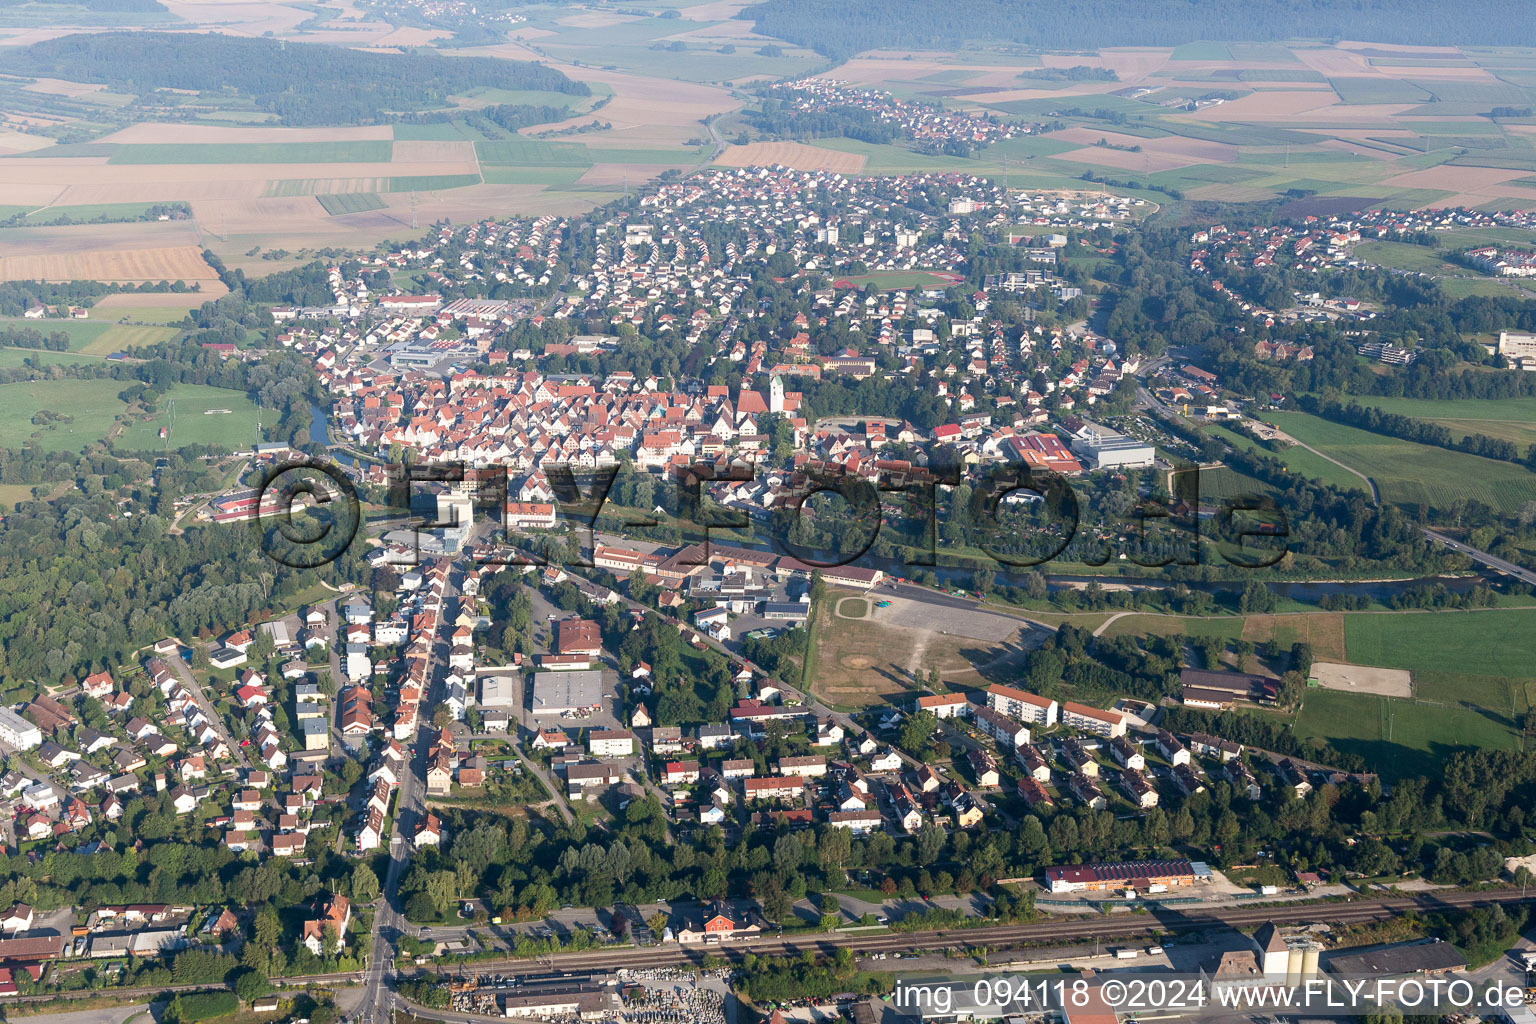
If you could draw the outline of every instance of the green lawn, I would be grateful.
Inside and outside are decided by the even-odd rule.
[[[483,168],[482,176],[487,184],[569,185],[573,184],[587,172],[588,168],[581,166],[555,166],[551,167],[496,165],[488,165]]]
[[[482,180],[480,176],[475,174],[438,174],[394,177],[387,179],[387,192],[430,191],[444,190],[479,184]]]
[[[1188,120],[1170,117],[1159,121],[1160,125],[1175,134],[1186,137],[1241,146],[1303,146],[1328,141],[1326,136],[1290,128],[1270,127],[1259,125],[1244,125]]]
[[[1526,107],[1530,105],[1530,99],[1518,86],[1502,81],[1481,81],[1457,78],[1413,79],[1408,83],[1433,95],[1434,99],[1441,104],[1470,104],[1482,107],[1486,110],[1488,106],[1498,105]]]
[[[76,320],[27,320],[23,318],[0,318],[0,327],[36,328],[45,338],[60,331],[69,337],[69,350],[89,355],[106,355],[118,350],[161,342],[175,336],[176,330],[166,327],[136,326],[119,325],[113,321],[121,311],[102,310],[97,315],[114,319]],[[140,319],[141,310],[130,311],[135,319]]]
[[[1415,509],[1422,503],[1443,511],[1459,498],[1481,501],[1503,514],[1513,514],[1527,501],[1536,500],[1536,475],[1515,464],[1468,455],[1379,435],[1298,412],[1269,413],[1265,416],[1290,435],[1374,479],[1384,501]]]
[[[80,347],[79,351],[83,354],[105,356],[117,351],[155,344],[169,340],[177,335],[178,329],[165,327],[109,324],[107,330],[95,339]]]
[[[1289,46],[1279,43],[1232,42],[1227,45],[1234,60],[1245,62],[1286,62],[1300,64],[1299,60]]]
[[[1360,755],[1389,782],[1400,778],[1433,775],[1445,758],[1463,748],[1518,749],[1520,740],[1509,717],[1500,713],[1310,688],[1292,729],[1298,739],[1324,738],[1342,751]]]
[[[483,136],[466,127],[462,121],[450,121],[418,124],[397,124],[393,126],[393,138],[397,141],[451,141],[478,140]]]
[[[1202,468],[1199,472],[1199,493],[1202,502],[1213,502],[1248,494],[1266,494],[1272,492],[1272,488],[1264,482],[1224,466],[1213,468]]]
[[[1536,296],[1528,279],[1456,277],[1445,277],[1439,281],[1442,290],[1448,299],[1453,300],[1474,296],[1483,297],[1500,297],[1527,300]],[[1400,208],[1407,209],[1414,208],[1422,204],[1415,203]]]
[[[590,166],[595,159],[586,145],[578,143],[556,143],[518,139],[481,142],[475,144],[476,154],[482,165],[526,166],[540,168],[556,166],[568,167],[577,166]]]
[[[391,160],[392,142],[376,141],[357,141],[278,143],[127,144],[115,146],[108,160],[109,164],[259,164],[306,163],[387,163]]]
[[[946,272],[940,271],[915,270],[911,271],[891,271],[849,276],[838,280],[845,280],[856,289],[861,289],[871,285],[879,289],[946,288],[954,286],[955,282],[951,277],[944,276]]]
[[[20,502],[31,500],[34,487],[39,485],[17,484],[0,485],[0,509],[11,510]],[[46,485],[42,485],[46,491]]]
[[[123,318],[146,324],[168,324],[177,323],[185,319],[193,305],[199,306],[205,301],[212,301],[212,297],[197,297],[197,301],[191,305],[186,304],[178,305],[137,307],[99,310],[98,315],[105,317]]]
[[[1486,245],[1523,245],[1536,244],[1536,231],[1512,227],[1499,227],[1460,229],[1441,233],[1447,246],[1459,248],[1468,248]],[[1518,184],[1526,179],[1521,179],[1513,183]]]
[[[1536,610],[1497,609],[1489,611],[1418,613],[1396,615],[1348,614],[1345,621],[1346,649],[1350,662],[1405,670],[1492,676],[1529,676],[1536,661]]]
[[[125,429],[116,442],[118,449],[133,451],[150,451],[196,444],[216,445],[233,450],[247,447],[261,440],[257,425],[257,407],[243,392],[203,385],[176,384],[161,401],[156,414]],[[169,437],[163,440],[157,435],[162,426],[169,428]],[[276,418],[275,411],[268,418]]]
[[[1408,243],[1385,241],[1363,241],[1355,248],[1356,255],[1363,260],[1385,268],[1427,273],[1438,275],[1477,276],[1474,271],[1445,261],[1442,250]]]
[[[0,386],[0,447],[19,448],[34,440],[45,450],[56,451],[78,450],[104,438],[118,415],[127,409],[117,395],[128,386],[125,382],[110,380],[56,380],[14,383]],[[68,422],[33,424],[33,418],[44,411],[70,417]]]
[[[46,338],[59,331],[69,336],[70,350],[75,351],[82,350],[100,338],[112,325],[107,322],[88,320],[67,320],[55,319],[33,320],[18,317],[0,318],[0,329],[12,328],[17,329],[35,329]]]
[[[1251,69],[1238,72],[1238,80],[1246,82],[1322,82],[1326,80],[1321,73],[1310,69]]]
[[[75,365],[98,361],[100,357],[82,353],[66,352],[21,348],[6,347],[0,349],[0,368],[9,369],[23,367],[29,360],[38,365]]]
[[[132,202],[55,206],[44,207],[33,211],[26,219],[26,224],[82,223],[95,221],[99,218],[104,222],[127,222],[138,221],[149,208],[167,204],[144,202]]]

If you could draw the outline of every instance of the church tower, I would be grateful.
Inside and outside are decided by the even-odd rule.
[[[769,393],[769,411],[773,413],[783,413],[785,405],[785,395],[783,382],[781,377],[776,374],[771,377]]]

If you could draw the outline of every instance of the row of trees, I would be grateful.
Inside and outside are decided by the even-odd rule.
[[[1531,445],[1523,454],[1512,441],[1474,433],[1467,433],[1458,438],[1450,429],[1442,425],[1351,401],[1346,405],[1338,401],[1324,401],[1312,396],[1301,396],[1301,407],[1326,419],[1376,433],[1481,457],[1519,463],[1536,470],[1536,445]]]

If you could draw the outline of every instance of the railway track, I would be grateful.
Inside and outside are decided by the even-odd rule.
[[[1479,893],[1430,894],[1369,900],[1212,911],[1164,908],[1145,913],[1096,916],[1080,920],[1059,918],[1026,924],[935,930],[867,936],[824,934],[784,937],[772,936],[725,946],[690,948],[673,947],[611,951],[598,950],[531,959],[515,958],[475,961],[474,969],[512,975],[543,973],[553,970],[602,970],[619,966],[638,968],[688,965],[698,963],[706,953],[735,958],[747,953],[796,955],[806,950],[829,952],[846,945],[857,954],[905,952],[915,949],[961,949],[1031,943],[1059,945],[1085,939],[1183,933],[1215,927],[1256,927],[1270,920],[1283,925],[1322,922],[1334,924],[1368,923],[1415,911],[1423,913],[1499,903],[1536,903],[1536,893],[1523,897],[1513,890]]]
[[[1284,924],[1314,923],[1349,924],[1381,920],[1412,911],[1424,913],[1503,903],[1536,903],[1536,891],[1527,896],[1511,889],[1484,892],[1429,894],[1350,901],[1213,910],[1161,907],[1143,913],[1075,918],[1056,917],[1035,923],[869,935],[827,934],[765,937],[728,946],[597,950],[540,957],[481,960],[471,965],[475,971],[519,975],[691,965],[709,954],[738,958],[746,953],[796,955],[807,950],[828,953],[845,946],[859,954],[906,952],[916,949],[996,947],[1017,944],[1066,945],[1084,939],[1184,933],[1215,927],[1255,927],[1269,921]],[[203,983],[14,996],[12,1002],[30,1003],[110,997],[120,1000],[153,999],[169,993],[219,989],[224,986]],[[360,971],[272,979],[283,986],[356,983],[362,979]],[[425,1014],[443,1019],[467,1016],[458,1012]],[[424,968],[416,976],[437,973]]]

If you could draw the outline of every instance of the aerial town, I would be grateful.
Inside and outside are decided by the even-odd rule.
[[[1253,5],[971,4],[898,10],[874,0],[683,4],[119,0],[29,0],[0,8],[0,503],[0,1018],[48,1024],[873,1024],[1404,1021],[1536,1023],[1536,284],[1536,72],[1517,13],[1318,3],[1311,15]]]

